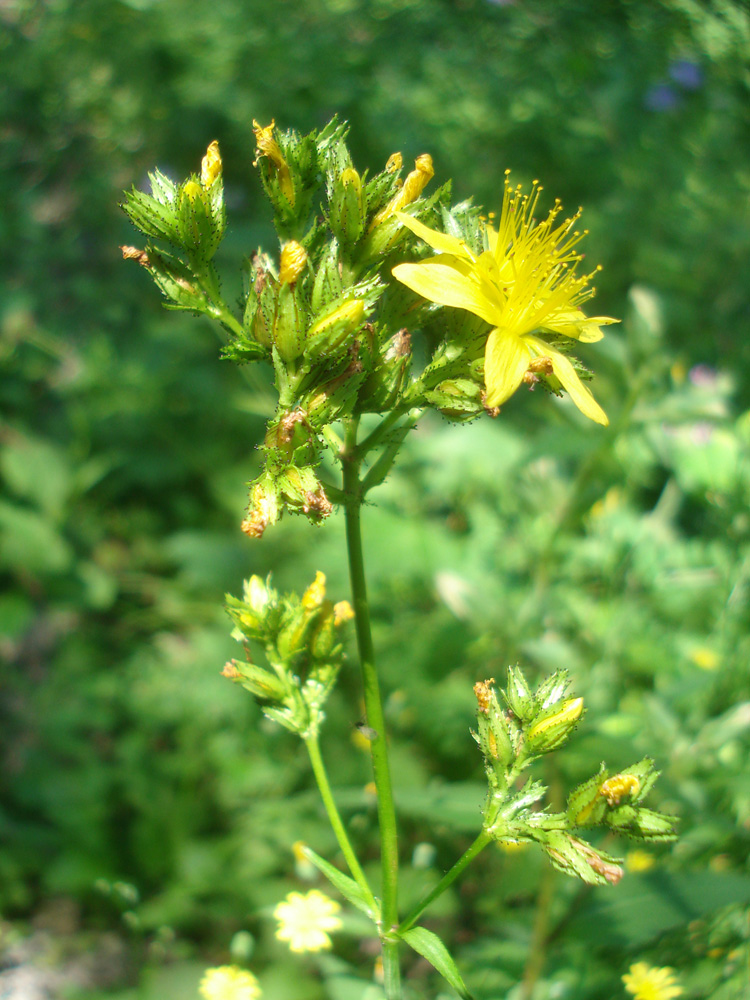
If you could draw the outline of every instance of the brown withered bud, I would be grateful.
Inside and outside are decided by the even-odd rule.
[[[592,870],[603,876],[609,884],[615,885],[622,879],[624,872],[622,867],[602,857],[584,841],[571,837],[571,842],[581,853]]]
[[[291,441],[294,434],[294,429],[297,424],[307,424],[307,413],[299,408],[284,415],[280,420],[278,426],[279,430],[278,434],[279,442],[283,444],[287,444]]]
[[[495,682],[494,677],[483,681],[475,683],[473,690],[477,699],[479,711],[486,715],[489,711],[490,703],[491,687]]]
[[[532,390],[540,381],[540,374],[548,376],[554,374],[552,359],[546,356],[541,356],[531,360],[527,369],[523,376],[523,382]]]
[[[328,499],[322,486],[315,491],[305,493],[305,502],[302,509],[305,514],[312,514],[322,520],[328,517],[333,512],[333,506]]]
[[[135,260],[144,267],[148,267],[150,263],[149,257],[147,252],[148,251],[131,246],[121,246],[120,248],[124,259],[127,260],[131,259]]]
[[[389,361],[398,358],[408,355],[411,351],[411,335],[407,328],[402,328],[393,336],[385,354],[385,360]]]
[[[236,665],[235,660],[230,660],[225,663],[220,675],[233,680],[241,676],[241,674]]]
[[[252,263],[256,271],[256,275],[254,287],[254,291],[258,296],[264,290],[267,280],[268,272],[265,266],[265,262],[260,254],[253,254]]]

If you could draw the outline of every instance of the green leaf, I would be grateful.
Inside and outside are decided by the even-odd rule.
[[[319,856],[310,847],[304,847],[303,853],[347,900],[363,912],[375,922],[380,920],[380,911],[379,900],[373,896],[368,896],[356,882]]]
[[[443,942],[437,935],[423,927],[413,927],[400,935],[414,950],[427,959],[464,1000],[472,1000],[471,994],[467,990],[453,959]]]

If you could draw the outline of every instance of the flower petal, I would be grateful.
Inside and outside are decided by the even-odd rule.
[[[454,255],[466,260],[473,261],[476,257],[462,240],[444,233],[431,229],[413,217],[398,211],[396,216],[402,224],[408,228],[429,245],[440,252]]]
[[[541,341],[536,341],[536,343],[552,361],[553,372],[558,378],[576,406],[585,416],[594,421],[605,426],[609,424],[608,418],[588,388],[583,384],[569,359],[564,355],[551,349]]]
[[[518,388],[531,359],[531,354],[524,340],[512,333],[496,328],[490,332],[485,351],[485,383],[487,391],[486,406],[491,407],[502,405]]]
[[[544,325],[544,329],[587,343],[592,343],[601,340],[604,335],[600,329],[600,325],[607,325],[620,321],[607,317],[587,317],[580,308],[575,310],[560,310],[553,314]]]
[[[392,273],[401,282],[424,298],[441,305],[465,309],[492,324],[496,324],[502,305],[499,294],[492,284],[475,268],[452,255],[445,254],[416,264],[400,264],[393,268]]]

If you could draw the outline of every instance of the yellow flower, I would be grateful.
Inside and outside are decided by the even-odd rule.
[[[204,1000],[256,1000],[261,996],[262,992],[255,976],[251,973],[234,966],[224,966],[207,969],[199,985],[199,991]]]
[[[569,358],[543,339],[545,334],[561,335],[587,343],[598,341],[603,336],[600,326],[618,321],[608,317],[586,317],[580,306],[595,294],[589,283],[596,272],[580,275],[575,272],[582,256],[574,249],[584,234],[574,229],[580,213],[556,225],[562,207],[558,199],[545,220],[537,224],[533,216],[541,187],[535,181],[530,195],[524,194],[519,186],[512,190],[506,173],[502,213],[497,231],[489,224],[485,225],[488,249],[477,256],[461,239],[432,230],[412,217],[399,213],[399,220],[438,252],[437,257],[414,264],[401,264],[393,269],[394,277],[425,298],[442,305],[464,309],[492,324],[485,351],[486,406],[500,406],[518,389],[528,371],[554,373],[582,414],[605,426],[609,420],[587,387],[582,383]]]
[[[331,948],[331,940],[327,932],[336,931],[343,925],[337,915],[341,906],[318,890],[312,890],[306,894],[295,892],[289,893],[284,901],[276,906],[273,914],[280,924],[275,935],[280,940],[289,942],[290,950],[294,952],[317,951]]]
[[[622,977],[626,990],[634,996],[635,1000],[673,1000],[683,994],[683,990],[677,983],[672,973],[672,969],[667,967],[662,968],[652,967],[643,962],[639,962],[630,967],[629,972]]]

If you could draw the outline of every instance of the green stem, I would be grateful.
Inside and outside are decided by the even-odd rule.
[[[486,831],[482,830],[476,839],[440,881],[420,902],[401,924],[398,929],[401,933],[411,928],[428,906],[445,891],[466,868],[477,855],[493,840]]]
[[[383,957],[387,1000],[400,1000],[401,992],[398,962],[398,942],[387,937],[398,926],[398,858],[397,829],[381,695],[374,655],[361,535],[361,485],[359,477],[361,457],[357,455],[356,442],[358,419],[353,419],[347,423],[345,447],[342,455],[343,487],[345,498],[346,535],[353,606],[362,676],[367,725],[377,732],[370,745],[377,799],[381,846],[382,888],[382,925],[380,929],[383,946]]]
[[[366,878],[357,859],[335,803],[325,767],[321,754],[317,735],[310,735],[305,740],[313,771],[328,817],[341,850],[353,877],[363,892],[371,902],[374,912],[377,908],[377,904]]]

